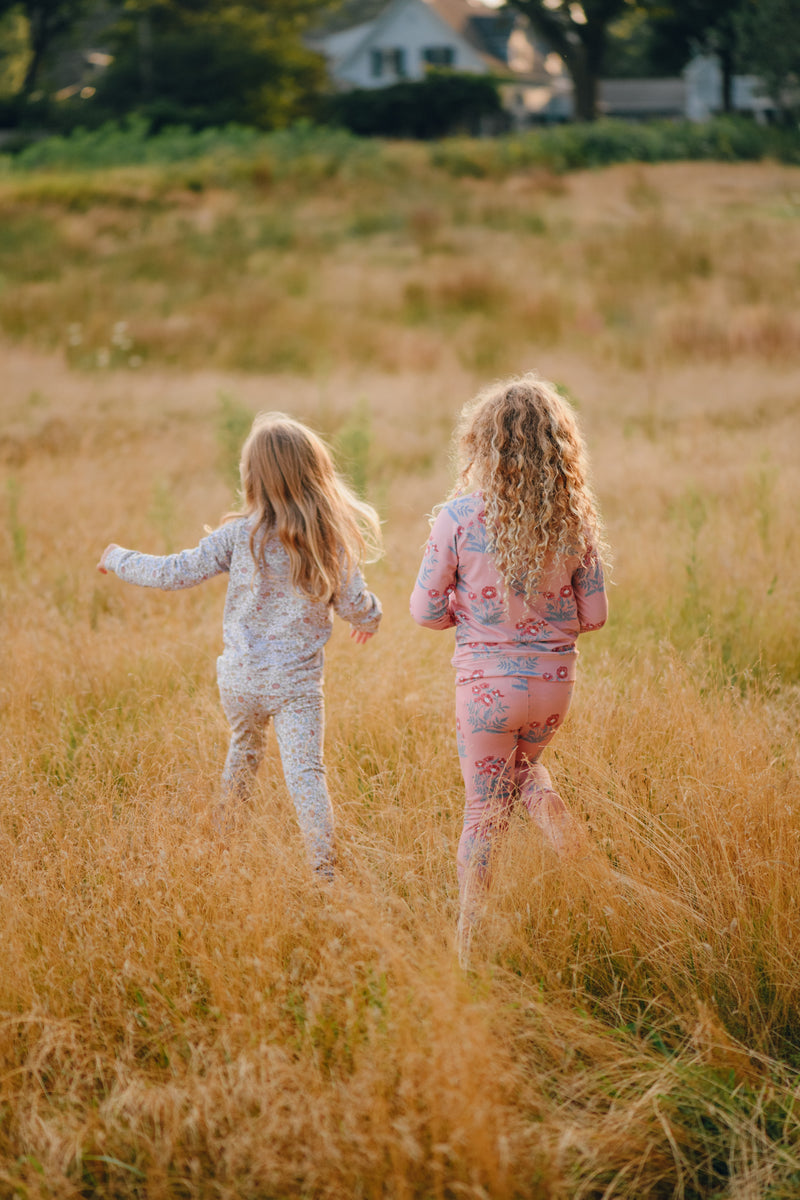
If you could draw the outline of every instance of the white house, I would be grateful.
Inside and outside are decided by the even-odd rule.
[[[421,80],[429,68],[444,67],[459,71],[491,74],[527,89],[549,85],[564,74],[562,61],[548,52],[517,13],[480,0],[391,0],[372,18],[347,28],[314,38],[313,43],[327,58],[331,80],[341,88],[379,88],[405,80]]]
[[[522,16],[497,0],[359,0],[351,0],[345,11],[356,16],[355,23],[314,37],[309,42],[327,58],[330,77],[337,88],[380,88],[406,80],[421,80],[429,68],[444,67],[459,71],[492,74],[499,82],[502,102],[517,129],[533,123],[572,120],[574,112],[572,83],[562,60],[539,39]],[[681,76],[671,78],[601,80],[598,92],[598,115],[634,120],[659,118],[703,121],[722,110],[722,83],[718,60],[712,56],[693,58]],[[736,76],[733,82],[734,109],[764,121],[774,107],[751,76]]]

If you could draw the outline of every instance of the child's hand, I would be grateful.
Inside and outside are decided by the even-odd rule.
[[[116,543],[110,543],[103,551],[97,565],[97,570],[103,574],[107,574],[108,572],[105,562],[107,556],[111,550],[118,548]]]
[[[358,644],[363,644],[373,637],[375,633],[354,629],[351,629],[350,637]]]

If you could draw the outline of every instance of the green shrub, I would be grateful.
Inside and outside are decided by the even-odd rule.
[[[165,127],[154,133],[147,118],[137,114],[121,122],[110,121],[95,129],[77,128],[67,135],[56,135],[30,143],[13,155],[1,156],[4,167],[16,171],[66,171],[144,165],[176,165],[207,160],[210,179],[221,172],[235,179],[262,183],[287,174],[315,180],[333,177],[351,167],[357,168],[380,157],[378,146],[343,129],[330,129],[305,122],[271,133],[236,124],[193,130],[187,125]],[[185,185],[200,188],[205,184],[204,172],[199,164]]]
[[[477,133],[484,118],[502,119],[503,113],[496,82],[490,78],[472,74],[440,71],[430,73],[423,81],[399,83],[378,89],[356,89],[330,98],[326,114],[329,119],[362,136],[381,136],[428,139],[441,137],[456,130],[467,130]]]
[[[77,128],[67,135],[58,134],[29,143],[14,153],[0,154],[0,171],[74,171],[124,166],[197,164],[184,179],[179,174],[173,181],[199,190],[208,183],[250,182],[262,186],[282,177],[312,184],[341,176],[376,177],[403,171],[402,153],[342,126],[332,128],[304,121],[270,133],[237,123],[194,130],[188,124],[155,128],[141,113],[119,122],[110,121],[95,129]],[[684,160],[753,161],[768,157],[800,164],[800,136],[794,131],[765,127],[743,118],[721,118],[702,124],[683,122],[630,123],[611,121],[560,126],[491,138],[456,136],[432,142],[428,161],[453,177],[502,178],[534,167],[560,172],[632,161],[649,162]],[[427,131],[417,124],[415,136],[433,137],[433,126],[449,119],[444,99],[440,108],[429,106]],[[374,92],[375,113],[392,99],[393,87]],[[430,83],[450,85],[464,77],[433,76]],[[416,97],[413,109],[397,109],[396,121],[419,110]],[[355,92],[336,101],[354,103]],[[424,88],[423,84],[407,84],[403,88]]]
[[[787,162],[800,161],[800,138],[797,134],[758,125],[750,119],[727,117],[701,123],[659,121],[640,123],[606,120],[588,124],[572,124],[515,134],[491,140],[453,139],[438,144],[432,152],[432,164],[457,177],[501,178],[525,168],[544,167],[558,172],[604,166],[629,161],[649,162],[687,160],[749,161],[771,156]]]

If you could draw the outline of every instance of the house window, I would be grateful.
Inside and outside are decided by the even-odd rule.
[[[442,67],[450,67],[454,65],[455,59],[455,47],[443,45],[444,46],[430,46],[423,49],[422,56],[424,63],[431,66]]]
[[[406,78],[406,58],[404,48],[373,48],[370,53],[371,72],[372,78],[381,78],[385,76],[393,76],[399,78]]]

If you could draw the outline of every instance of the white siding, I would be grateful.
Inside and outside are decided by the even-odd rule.
[[[452,66],[455,70],[485,73],[487,68],[479,53],[436,15],[422,0],[408,0],[403,4],[392,6],[385,16],[377,21],[360,47],[339,64],[335,72],[337,79],[357,87],[370,88],[385,86],[398,82],[400,78],[419,81],[426,73],[425,51],[430,48],[440,50],[448,46],[453,51]],[[391,66],[389,61],[392,51],[402,50],[406,75],[400,77]],[[385,66],[381,75],[375,76],[373,68],[373,52],[384,53]]]

